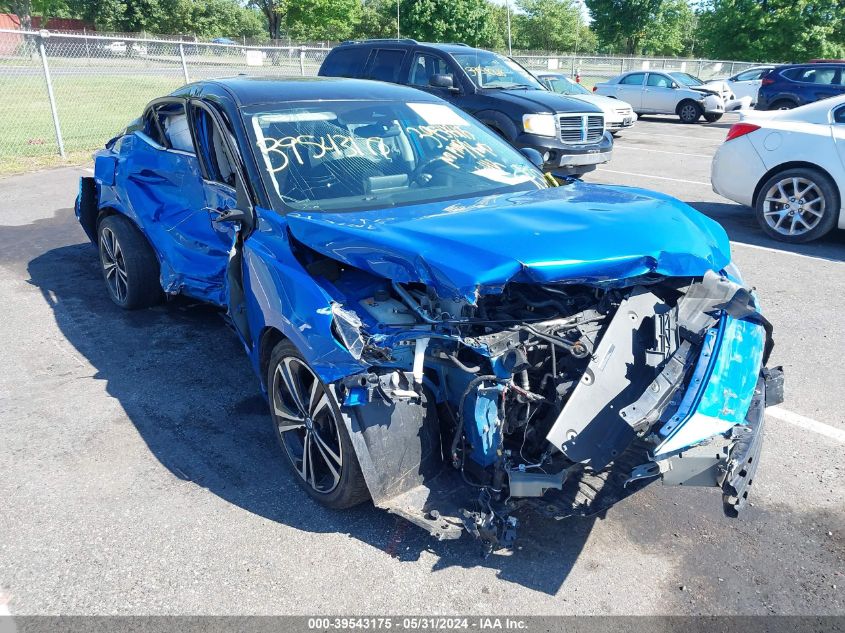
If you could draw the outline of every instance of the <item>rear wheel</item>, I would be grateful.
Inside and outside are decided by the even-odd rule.
[[[793,243],[804,243],[821,237],[834,228],[838,217],[839,205],[839,198],[837,190],[830,178],[820,171],[810,168],[794,168],[775,174],[765,182],[761,188],[755,206],[755,212],[759,223],[764,231],[770,236],[781,241]]]
[[[101,267],[110,298],[120,307],[128,310],[148,307],[156,304],[162,299],[162,292],[159,280],[159,264],[154,252],[145,238],[129,219],[121,215],[111,215],[100,221],[98,228],[98,242]]]
[[[369,494],[338,406],[332,393],[316,375],[293,344],[283,340],[273,350],[268,368],[267,383],[275,432],[298,482],[311,497],[325,506],[336,509],[348,508],[367,500]]]
[[[686,124],[692,124],[697,122],[703,113],[699,105],[692,101],[683,101],[678,108],[677,113],[681,121]]]
[[[787,100],[780,100],[773,103],[769,108],[771,110],[788,110],[793,109],[797,106],[794,102]]]

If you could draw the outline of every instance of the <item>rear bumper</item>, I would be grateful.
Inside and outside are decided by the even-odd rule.
[[[743,136],[729,141],[720,146],[713,158],[711,165],[711,184],[714,192],[724,197],[749,207],[753,207],[753,196],[755,187],[766,173],[766,168],[748,136]]]

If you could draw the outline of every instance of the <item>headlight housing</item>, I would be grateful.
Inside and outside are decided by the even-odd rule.
[[[357,314],[348,310],[344,309],[337,303],[332,303],[331,310],[333,317],[332,327],[335,335],[351,354],[354,359],[359,360],[362,355],[365,344],[361,331],[363,324]]]
[[[523,117],[523,127],[525,132],[541,136],[555,137],[557,133],[555,122],[555,116],[552,114],[525,114]]]

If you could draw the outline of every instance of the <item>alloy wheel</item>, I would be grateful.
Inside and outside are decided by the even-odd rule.
[[[763,216],[768,226],[778,233],[788,236],[796,236],[801,235],[815,228],[823,218],[825,210],[825,198],[817,184],[808,178],[798,177],[789,177],[778,181],[766,192],[763,207]]]
[[[110,291],[118,303],[124,304],[129,292],[126,264],[121,247],[114,232],[109,227],[103,227],[100,233],[99,249],[101,261],[106,281]]]
[[[687,104],[682,107],[680,113],[680,118],[685,121],[692,121],[696,119],[698,115],[697,107],[691,104]]]
[[[285,356],[279,362],[273,375],[271,399],[277,432],[286,452],[298,474],[309,487],[321,494],[329,494],[339,485],[343,461],[342,446],[340,438],[339,422],[330,403],[330,395],[322,383],[304,361],[294,356]]]

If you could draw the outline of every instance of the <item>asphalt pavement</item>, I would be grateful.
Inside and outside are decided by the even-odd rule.
[[[73,218],[72,203],[83,167],[44,171],[0,179],[0,350],[0,604],[17,614],[845,614],[845,417],[843,355],[845,351],[845,232],[839,231],[816,243],[792,248],[768,239],[757,228],[750,211],[717,196],[709,186],[709,161],[735,117],[729,115],[717,124],[685,126],[668,117],[646,118],[617,139],[613,161],[585,179],[655,189],[679,197],[726,226],[735,258],[748,283],[756,287],[778,342],[771,362],[785,366],[787,400],[767,417],[764,450],[749,509],[739,520],[723,516],[719,490],[649,486],[596,518],[555,521],[527,515],[522,523],[518,550],[484,558],[472,539],[438,543],[413,526],[368,504],[341,513],[324,509],[300,492],[284,465],[256,379],[239,344],[214,312],[183,300],[142,312],[124,313],[107,299],[94,250]]]

